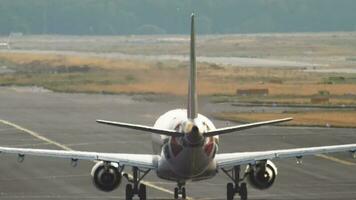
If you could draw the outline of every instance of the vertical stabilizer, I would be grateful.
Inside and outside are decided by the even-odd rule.
[[[189,87],[188,100],[187,117],[192,120],[196,118],[197,116],[197,100],[196,81],[197,77],[196,66],[195,44],[195,31],[194,16],[194,12],[191,16],[191,29],[190,48],[190,61],[189,80]]]

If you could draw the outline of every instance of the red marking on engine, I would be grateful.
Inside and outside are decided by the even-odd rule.
[[[214,142],[213,137],[209,137],[209,141],[208,143],[204,145],[204,149],[205,153],[209,156],[212,152],[215,145]]]
[[[172,137],[171,140],[171,146],[170,144],[172,152],[175,157],[183,150],[183,148],[177,141],[176,137]]]

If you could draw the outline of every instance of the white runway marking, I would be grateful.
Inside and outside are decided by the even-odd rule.
[[[43,136],[38,133],[35,132],[18,125],[8,121],[0,119],[0,123],[10,126],[14,128],[30,135],[44,142],[42,145],[45,144],[51,144],[65,150],[74,151],[74,150],[66,145],[62,144],[59,143]],[[356,166],[356,163],[355,163],[334,157],[320,154],[315,156],[345,165],[352,166]],[[160,191],[163,192],[170,194],[174,194],[174,192],[165,188],[158,186],[151,182],[143,181],[141,182],[147,185],[147,186]],[[8,198],[12,198],[16,196],[9,196],[11,197],[6,197]],[[49,198],[61,198],[59,197],[53,197],[53,196]],[[35,144],[37,145],[41,145],[42,144],[40,142],[39,144]],[[189,197],[188,197],[187,199],[194,199]],[[81,145],[79,144],[71,144],[74,145]],[[37,196],[38,198],[42,198],[43,197]],[[19,198],[19,195],[15,197]],[[74,198],[78,198],[76,197],[71,197]],[[162,184],[160,183],[158,182],[158,184]],[[314,194],[310,194],[308,195],[312,195]],[[117,198],[117,197],[118,196],[114,197]],[[170,184],[165,184],[168,185]],[[49,197],[48,195],[47,198]],[[210,198],[205,198],[208,199]]]
[[[337,162],[337,163],[346,165],[351,166],[356,166],[356,163],[344,160],[334,157],[321,154],[319,154],[315,155],[315,156],[326,159],[332,161]]]
[[[64,150],[72,151],[76,151],[71,148],[65,145],[59,143],[50,139],[40,135],[40,134],[30,130],[18,125],[8,121],[0,119],[0,123],[2,123],[9,126],[14,127],[14,128],[29,134],[34,137],[38,139],[46,142],[56,146]],[[140,181],[147,186],[160,191],[163,192],[170,194],[174,194],[174,192],[165,188],[155,185],[147,181]],[[194,198],[188,197],[186,198],[191,200]]]
[[[75,151],[74,150],[66,146],[54,141],[43,136],[35,132],[25,128],[18,125],[5,120],[0,119],[0,122],[6,125],[8,125],[24,132],[29,134],[34,137],[38,139],[54,145],[64,150],[73,151]]]

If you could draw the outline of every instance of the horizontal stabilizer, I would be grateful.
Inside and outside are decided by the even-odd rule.
[[[121,122],[108,121],[104,120],[96,120],[96,122],[108,125],[121,127],[125,128],[138,130],[152,133],[177,137],[182,136],[185,134],[172,130],[164,129],[160,129],[153,127],[141,125],[125,123]]]
[[[281,119],[266,121],[258,122],[246,124],[235,126],[223,128],[217,129],[204,133],[204,136],[207,137],[229,133],[237,131],[239,131],[256,127],[261,126],[274,124],[289,121],[293,119],[294,118],[283,118],[285,119]]]

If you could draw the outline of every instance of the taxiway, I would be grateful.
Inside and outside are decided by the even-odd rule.
[[[103,119],[143,124],[152,125],[158,116],[171,109],[185,107],[185,99],[172,97],[139,95],[132,96],[120,95],[82,94],[62,94],[28,88],[23,89],[5,87],[0,89],[0,119],[13,123],[16,127],[0,123],[0,146],[60,149],[66,147],[71,149],[106,152],[135,153],[146,153],[151,152],[150,136],[146,134],[141,134],[135,131],[97,124],[94,119]],[[69,160],[35,157],[28,156],[22,164],[17,163],[17,156],[2,154],[0,165],[0,199],[124,199],[125,179],[120,188],[111,193],[100,192],[91,183],[90,171],[93,163],[81,160],[76,168],[71,167]],[[305,199],[356,199],[356,163],[347,152],[319,157],[304,157],[302,165],[297,165],[294,159],[274,161],[278,168],[278,175],[276,183],[270,190],[260,191],[249,188],[249,198],[262,200],[273,199]],[[340,144],[356,143],[356,129],[327,128],[285,127],[268,126],[221,136],[219,152],[251,151]],[[211,180],[187,184],[187,195],[194,199],[225,199],[226,183],[230,180],[222,173]],[[171,192],[176,184],[159,180],[152,171],[145,180],[155,188],[148,187],[148,199],[173,199]],[[200,102],[200,113],[209,116],[214,112],[223,110],[238,111],[239,107],[222,104],[212,104],[202,98]],[[212,120],[217,127],[225,126],[227,122]],[[19,129],[19,126],[36,134]]]

